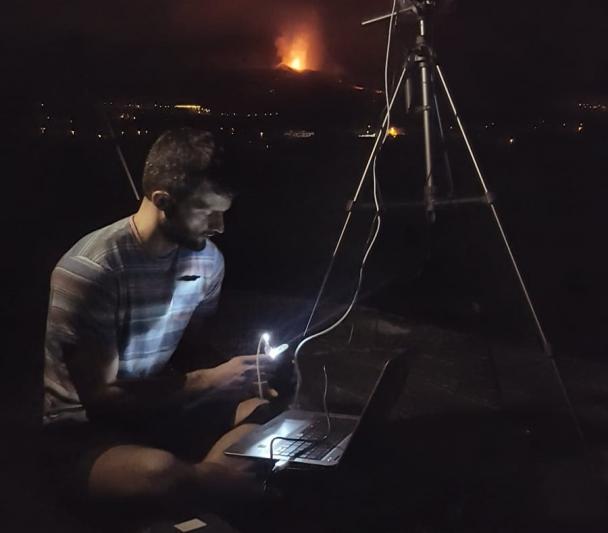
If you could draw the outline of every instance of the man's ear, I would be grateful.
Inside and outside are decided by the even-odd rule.
[[[160,210],[164,212],[170,211],[173,203],[173,200],[171,196],[168,192],[159,190],[155,191],[151,194],[151,200],[155,207]]]

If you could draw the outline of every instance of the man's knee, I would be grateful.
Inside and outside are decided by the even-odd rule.
[[[168,494],[174,492],[178,492],[189,478],[187,471],[190,467],[168,452],[161,452],[152,457],[148,458],[142,472],[142,476],[151,493],[156,492],[160,494]]]
[[[164,495],[179,490],[181,485],[188,480],[188,466],[169,452],[156,449],[147,449],[125,446],[111,449],[104,453],[94,464],[89,479],[89,490],[93,496],[110,497],[151,496]]]
[[[258,427],[258,425],[252,424],[242,424],[224,435],[216,442],[205,458],[203,462],[210,462],[221,465],[235,471],[247,472],[251,472],[255,471],[256,464],[253,460],[237,457],[229,456],[225,455],[224,451],[233,444]]]
[[[245,400],[238,405],[235,416],[234,425],[237,426],[243,421],[247,418],[260,406],[268,403],[268,400],[259,398],[249,398],[251,399]]]

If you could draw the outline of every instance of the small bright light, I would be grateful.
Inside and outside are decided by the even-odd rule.
[[[271,348],[267,353],[267,355],[273,359],[274,359],[287,350],[289,346],[288,344],[281,344],[280,346]]]
[[[267,344],[270,340],[270,334],[268,333],[263,333],[261,337],[262,341],[267,342]]]
[[[514,138],[510,138],[508,141],[511,145],[515,143],[515,139]]]
[[[201,105],[195,104],[177,104],[173,107],[176,109],[185,110],[195,113],[201,113],[202,109]]]

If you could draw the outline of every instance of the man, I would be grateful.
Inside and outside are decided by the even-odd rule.
[[[247,492],[257,487],[249,461],[226,457],[222,451],[255,426],[247,422],[254,410],[266,401],[255,397],[257,376],[255,355],[233,357],[221,365],[182,373],[171,372],[169,363],[187,327],[192,330],[216,306],[224,273],[223,256],[209,238],[224,231],[224,215],[231,205],[231,194],[220,171],[214,139],[210,133],[187,128],[165,132],[152,146],[144,165],[142,202],[137,213],[83,237],[62,257],[52,273],[45,348],[45,429],[64,445],[63,461],[73,473],[73,488],[99,498],[171,501],[192,498],[204,503],[204,498]],[[271,372],[271,362],[262,357],[262,372]]]

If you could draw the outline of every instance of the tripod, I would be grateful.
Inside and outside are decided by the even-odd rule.
[[[488,188],[442,71],[430,42],[428,32],[430,19],[436,2],[430,0],[406,1],[405,6],[396,12],[363,22],[366,25],[400,15],[415,17],[417,30],[415,47],[408,52],[404,67],[386,111],[387,117],[395,100],[394,96],[400,92],[402,84],[405,83],[406,109],[410,113],[412,109],[412,85],[417,69],[420,88],[424,143],[425,179],[423,200],[418,202],[401,202],[384,206],[388,208],[409,208],[424,207],[429,222],[434,222],[436,209],[451,206],[460,206],[468,204],[483,204],[489,207],[519,284],[535,326],[545,354],[551,357],[552,351],[542,326],[495,206],[493,197]],[[440,114],[437,93],[435,86],[436,76],[449,102],[451,111],[465,144],[483,192],[482,196],[474,197],[454,198],[450,195],[444,198],[437,196],[435,167],[434,162],[434,130],[436,126],[442,145],[445,145],[445,136]],[[357,204],[361,183],[357,193],[348,208],[368,209],[371,205]],[[443,151],[448,176],[451,183],[451,172],[447,152]],[[382,144],[377,142],[373,149],[374,156]]]
[[[428,22],[435,4],[435,0],[402,0],[402,6],[398,11],[363,22],[363,26],[386,19],[393,21],[395,15],[412,15],[416,17],[417,27],[416,46],[408,52],[406,61],[393,91],[389,98],[387,87],[387,106],[370,155],[353,198],[348,204],[346,218],[310,314],[303,339],[295,350],[294,361],[298,380],[295,398],[298,406],[301,377],[298,361],[298,354],[305,343],[330,331],[340,324],[350,312],[358,296],[364,266],[373,242],[369,246],[361,266],[358,287],[349,307],[339,320],[322,331],[306,337],[313,317],[317,309],[354,210],[372,208],[370,204],[364,204],[359,202],[364,183],[371,169],[374,175],[374,190],[375,186],[375,166],[376,158],[382,147],[390,126],[390,113],[398,95],[405,83],[406,105],[409,112],[412,102],[411,97],[414,71],[418,69],[422,102],[425,167],[426,174],[423,201],[403,202],[388,205],[384,204],[382,208],[424,208],[429,222],[435,221],[435,210],[442,207],[481,204],[489,207],[523,294],[545,354],[549,358],[577,432],[585,450],[586,445],[582,429],[565,387],[548,341],[541,324],[524,280],[495,206],[493,197],[488,188],[444,76],[428,38]],[[433,124],[437,127],[441,142],[445,145],[445,139],[434,82],[436,74],[450,105],[450,109],[465,143],[484,195],[475,197],[453,198],[451,194],[446,198],[436,197],[435,176],[433,157]],[[376,199],[376,220],[381,213]],[[446,164],[449,173],[449,160],[444,149]]]

